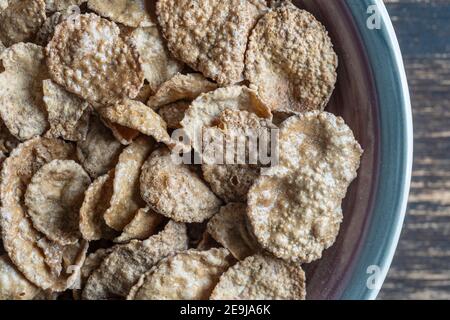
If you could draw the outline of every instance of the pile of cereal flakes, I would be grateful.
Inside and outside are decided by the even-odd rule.
[[[0,0],[0,139],[1,187],[0,299],[306,299],[305,276],[301,266],[321,258],[323,252],[335,242],[343,217],[341,205],[350,184],[357,176],[362,150],[351,130],[341,118],[324,111],[336,84],[338,59],[326,29],[312,15],[287,1],[243,0],[88,0]],[[249,140],[256,134],[265,138],[255,145],[269,150],[270,162],[257,158]]]

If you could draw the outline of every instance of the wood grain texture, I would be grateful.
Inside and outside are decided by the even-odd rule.
[[[385,2],[394,24],[404,57],[411,94],[414,119],[415,143],[415,151],[412,184],[406,221],[396,255],[387,279],[378,299],[450,299],[450,21],[450,0],[390,0]]]

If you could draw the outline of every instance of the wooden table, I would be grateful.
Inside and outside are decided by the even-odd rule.
[[[408,211],[403,232],[394,261],[387,279],[379,297],[381,299],[450,299],[450,0],[385,0],[402,48],[407,71],[411,94],[414,118],[415,150],[412,185]]]

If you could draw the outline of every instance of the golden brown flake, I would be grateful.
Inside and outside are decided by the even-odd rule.
[[[175,163],[171,154],[167,149],[159,149],[154,152],[145,163],[142,168],[142,172],[140,180],[141,195],[150,207],[159,213],[176,221],[192,223],[195,222],[200,223],[213,216],[220,208],[221,202],[195,172],[188,165]]]
[[[208,251],[202,251],[190,250],[165,259],[140,278],[139,282],[132,288],[127,299],[132,300],[204,300],[208,299],[213,289],[217,283],[220,277],[228,268],[233,261],[227,249],[217,249],[215,248]]]
[[[104,213],[104,218],[108,226],[118,231],[122,231],[127,224],[131,222],[138,209],[145,205],[140,195],[139,180],[141,172],[141,167],[151,152],[154,148],[154,142],[150,139],[146,137],[141,137],[125,149],[120,156],[117,164],[115,168],[114,187],[109,209]]]
[[[80,210],[80,215],[79,228],[82,235],[85,240],[92,241],[103,239],[111,239],[115,237],[115,231],[108,227],[104,219],[104,214],[109,207],[111,198],[113,193],[114,170],[111,170],[110,172],[96,179],[89,187],[86,191],[84,200]]]
[[[209,234],[218,242],[230,251],[236,259],[241,260],[262,250],[247,229],[246,215],[247,205],[242,203],[230,203],[221,208],[220,212],[213,217],[208,223],[207,229]]]
[[[306,296],[305,274],[299,265],[290,264],[278,259],[263,255],[255,255],[248,258],[232,267],[222,275],[218,284],[215,288],[211,296],[211,300],[304,300]]]
[[[38,245],[45,239],[41,234],[34,229],[31,222],[27,216],[23,200],[26,187],[36,172],[45,164],[57,159],[69,159],[74,157],[74,151],[72,146],[59,140],[43,138],[35,138],[18,146],[4,163],[1,175],[1,198],[0,223],[2,230],[2,238],[5,249],[18,270],[31,282],[43,289],[51,289],[55,291],[63,291],[72,286],[78,278],[79,272],[79,267],[83,263],[87,249],[87,243],[83,242],[78,245],[64,247],[64,251],[61,255],[61,271],[58,275],[49,268],[48,261],[50,257],[45,254]]]
[[[116,140],[109,129],[105,127],[97,116],[91,115],[88,133],[85,141],[77,141],[77,156],[84,168],[90,175],[92,179],[105,174],[114,167],[122,150],[122,146],[119,141]]]
[[[194,73],[186,75],[180,74],[175,75],[169,80],[162,84],[153,96],[148,101],[147,105],[154,109],[158,109],[162,106],[182,100],[192,101],[202,94],[216,90],[218,85],[206,79],[203,75]]]
[[[134,240],[127,244],[115,246],[110,254],[103,261],[98,269],[92,273],[87,282],[82,295],[83,299],[90,300],[115,299],[125,298],[134,284],[138,281],[140,276],[147,271],[162,259],[166,257],[187,249],[187,244],[186,225],[170,221],[166,226],[164,230],[144,241]]]
[[[102,16],[110,19],[115,22],[131,27],[137,28],[138,27],[148,27],[156,25],[156,18],[152,13],[153,8],[152,3],[154,1],[142,0],[88,0],[88,8]]]
[[[164,220],[164,217],[161,215],[148,208],[143,208],[138,210],[133,218],[130,223],[125,226],[121,235],[114,240],[115,242],[120,243],[125,243],[131,240],[143,240],[148,238],[153,235]]]
[[[140,56],[141,65],[143,70],[144,76],[153,90],[155,90],[163,83],[171,78],[183,69],[184,64],[174,59],[170,54],[161,36],[157,27],[138,28],[131,32],[127,40],[134,47],[135,47]]]
[[[45,4],[44,0],[9,0],[8,5],[4,10],[0,11],[0,41],[7,47],[9,47],[16,43],[29,41],[37,32],[46,19],[45,8]]]
[[[48,77],[44,56],[44,51],[42,47],[29,43],[19,43],[7,49],[0,56],[5,71],[0,74],[0,114],[5,124],[13,135],[20,140],[24,141],[44,133],[48,126],[43,100],[42,85],[42,81]]]
[[[53,80],[64,87],[69,91],[76,94],[89,101],[106,105],[125,98],[133,98],[137,96],[143,84],[144,79],[139,60],[139,54],[121,38],[119,29],[116,24],[93,14],[75,15],[58,25],[53,38],[47,47],[47,63]]]
[[[28,214],[35,228],[49,239],[62,245],[76,244],[81,237],[78,226],[79,218],[79,210],[83,201],[85,191],[91,183],[89,175],[83,169],[80,165],[71,160],[55,160],[43,166],[35,173],[28,186],[25,195],[25,203],[28,209]]]
[[[248,214],[252,229],[260,244],[267,250],[282,259],[307,263],[318,259],[322,256],[322,252],[333,244],[337,236],[342,218],[341,202],[349,185],[356,176],[362,152],[351,131],[342,119],[325,112],[311,112],[298,116],[292,117],[283,123],[280,133],[280,165],[269,169],[252,187],[248,196]]]
[[[259,154],[263,149],[263,145],[265,142],[267,151],[269,151],[270,142],[272,131],[277,129],[270,120],[260,118],[251,112],[230,109],[226,109],[217,119],[215,125],[203,130],[203,157],[204,163],[202,167],[204,179],[209,183],[213,191],[220,197],[227,202],[246,202],[248,191],[257,178],[259,177],[262,165],[259,158]],[[218,150],[222,151],[218,154],[221,155],[219,163],[214,157]],[[250,148],[251,143],[255,144],[253,149]]]
[[[227,1],[215,0],[160,0],[157,4],[157,14],[164,36],[168,42],[168,47],[174,56],[194,69],[203,73],[205,77],[213,79],[221,85],[228,85],[237,83],[243,80],[244,63],[245,53],[247,46],[248,37],[258,18],[263,14],[266,9],[262,1],[232,0]]]
[[[82,141],[86,139],[89,126],[89,121],[91,110],[89,103],[75,95],[68,92],[62,87],[50,80],[45,80],[43,83],[43,89],[45,106],[47,111],[50,128],[48,132],[46,133],[48,137],[55,138],[62,138],[69,141]]]
[[[138,101],[128,99],[98,110],[100,114],[106,119],[113,123],[138,131],[145,135],[153,137],[158,142],[162,142],[169,146],[173,144],[167,130],[167,126],[163,119],[159,115],[146,105]]]
[[[265,15],[258,23],[251,35],[246,56],[246,77],[250,82],[252,86],[256,87],[262,99],[272,110],[305,111],[320,110],[324,109],[334,89],[337,76],[336,70],[338,62],[332,43],[325,28],[313,15],[290,4],[287,4]]]

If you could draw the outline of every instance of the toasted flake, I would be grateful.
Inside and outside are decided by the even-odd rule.
[[[191,102],[185,101],[179,101],[160,107],[158,111],[159,114],[163,119],[166,123],[169,129],[177,129],[181,128],[181,122],[184,118],[185,112],[189,109]]]
[[[218,249],[214,248],[208,251],[202,251],[190,250],[165,259],[140,278],[139,282],[132,288],[127,299],[132,300],[207,300],[218,281],[221,275],[227,270],[231,263],[232,259],[227,249]]]
[[[26,42],[32,39],[46,19],[45,8],[45,4],[44,0],[8,0],[8,6],[2,11],[0,11],[0,40],[5,46],[9,47],[20,42]]]
[[[333,244],[338,234],[342,216],[341,203],[352,180],[356,177],[362,151],[351,131],[342,119],[328,113],[311,112],[298,116],[292,117],[283,123],[280,133],[280,165],[269,169],[252,187],[248,196],[248,217],[257,240],[266,249],[281,259],[308,263],[322,257],[322,252]]]
[[[145,79],[148,81],[151,88],[155,90],[163,83],[168,80],[182,70],[184,66],[184,64],[176,60],[171,56],[162,39],[157,27],[139,28],[132,31],[128,39],[131,46],[135,47],[140,56],[141,63]]]
[[[42,134],[46,131],[48,125],[43,101],[42,82],[48,75],[45,64],[44,51],[42,47],[29,43],[19,43],[7,49],[1,54],[0,58],[5,69],[0,75],[0,114],[5,124],[13,136],[23,141]]]
[[[154,148],[154,144],[152,140],[146,137],[141,137],[123,151],[115,168],[114,187],[109,209],[104,213],[104,218],[108,226],[118,231],[122,231],[127,224],[131,222],[137,210],[143,206],[144,202],[140,196],[139,179],[141,172],[141,167],[151,152]]]
[[[64,247],[64,251],[71,254],[62,254],[61,262],[64,263],[58,276],[50,269],[47,263],[48,258],[38,245],[45,238],[33,228],[32,224],[27,215],[27,210],[23,203],[26,187],[36,172],[45,164],[57,159],[70,159],[74,157],[74,150],[72,146],[59,140],[43,138],[34,138],[18,146],[4,163],[1,175],[1,184],[0,193],[1,197],[0,222],[4,247],[16,267],[29,281],[43,289],[51,289],[55,291],[63,291],[72,286],[78,277],[79,273],[78,267],[83,263],[88,244],[83,242],[78,245]]]
[[[260,251],[260,247],[250,234],[246,226],[246,211],[247,207],[246,204],[238,203],[230,203],[221,208],[220,212],[213,217],[208,223],[207,229],[209,234],[217,241],[230,251],[236,259],[241,260]]]
[[[110,106],[100,109],[100,114],[109,121],[140,132],[145,135],[153,137],[156,141],[164,143],[168,145],[172,144],[171,139],[167,131],[167,126],[163,119],[159,115],[146,105],[138,101],[127,99]]]
[[[82,295],[83,299],[90,300],[116,299],[125,298],[134,284],[138,281],[140,276],[151,268],[162,259],[166,257],[187,249],[187,244],[186,225],[170,221],[162,232],[144,241],[134,240],[127,244],[115,246],[112,252],[103,261],[98,269],[92,273],[87,282]]]
[[[248,191],[257,178],[259,177],[262,165],[259,156],[262,153],[264,141],[265,141],[267,151],[270,151],[269,147],[272,134],[271,130],[278,130],[270,120],[260,118],[252,113],[245,111],[226,109],[218,118],[215,125],[205,129],[203,132],[203,157],[204,162],[202,166],[204,179],[209,183],[213,191],[220,197],[227,202],[246,202]],[[218,163],[214,157],[218,148],[224,156],[220,158]],[[255,146],[255,150],[250,149],[251,141]],[[244,148],[237,148],[237,143]]]
[[[81,141],[86,139],[89,126],[90,110],[90,105],[84,100],[73,94],[68,92],[62,87],[50,80],[45,80],[43,83],[44,101],[48,116],[48,120],[50,124],[50,128],[47,134],[49,137],[56,138],[62,138],[71,141]]]
[[[261,5],[261,1],[234,0],[225,1],[217,0],[202,0],[198,1],[184,0],[160,0],[157,4],[157,14],[163,33],[168,42],[168,47],[174,56],[194,69],[203,73],[205,77],[213,79],[221,85],[228,85],[237,83],[243,80],[244,62],[246,48],[249,35],[258,18],[264,13],[264,6],[254,6],[255,2]]]
[[[271,119],[272,115],[270,109],[264,104],[260,100],[256,92],[244,86],[231,86],[233,87],[221,88],[203,95],[194,100],[190,107],[186,112],[185,116],[181,124],[194,149],[198,151],[202,149],[200,146],[202,139],[201,135],[204,129],[213,126],[220,115],[227,109],[248,111],[253,113],[262,118]]]
[[[116,24],[93,14],[75,15],[58,25],[55,31],[54,36],[47,47],[47,62],[52,80],[63,86],[67,90],[80,96],[90,102],[99,103],[106,105],[125,98],[135,98],[143,85],[144,78],[140,65],[138,53],[121,38],[119,29]]]
[[[35,298],[33,297],[39,293],[39,289],[30,282],[18,271],[10,260],[7,255],[2,255],[0,258],[0,300],[29,300]]]
[[[105,174],[114,167],[122,150],[122,146],[119,141],[116,140],[110,130],[106,127],[103,124],[98,117],[92,115],[90,119],[89,129],[85,141],[77,141],[77,155],[84,168],[90,175],[92,179]]]
[[[218,85],[208,80],[201,74],[194,73],[189,75],[178,74],[174,76],[169,80],[162,84],[157,91],[148,101],[147,105],[154,109],[157,109],[162,106],[182,100],[192,101],[202,94],[205,93],[216,90]]]
[[[337,56],[333,49],[333,45],[324,26],[311,14],[289,3],[265,15],[258,23],[251,35],[246,56],[246,77],[250,82],[252,86],[256,87],[263,101],[273,110],[311,111],[324,109],[334,89],[337,77],[336,71],[338,62]]]
[[[249,257],[243,261],[238,263],[226,271],[221,277],[211,296],[211,300],[304,300],[306,296],[305,274],[299,265],[290,264],[278,259],[264,255],[257,255]]]
[[[109,171],[111,172],[97,178],[89,187],[86,191],[83,203],[80,210],[80,215],[79,228],[83,238],[86,240],[91,241],[103,239],[113,239],[116,233],[109,227],[107,225],[103,217],[110,204],[111,199],[113,192],[114,170]]]
[[[91,183],[89,175],[83,169],[80,165],[71,160],[55,160],[43,166],[36,173],[31,180],[25,195],[25,203],[28,209],[28,213],[35,228],[42,233],[49,239],[62,245],[68,245],[78,242],[80,235],[78,224],[79,218],[79,210],[83,201],[85,191]]]
[[[140,181],[141,195],[150,207],[159,213],[176,221],[192,223],[195,222],[202,222],[211,217],[218,212],[221,202],[201,179],[188,165],[175,163],[170,152],[166,149],[159,149],[152,154],[143,166]]]
[[[115,22],[123,24],[127,26],[136,28],[139,27],[148,27],[156,25],[156,18],[152,13],[153,8],[152,3],[154,1],[142,0],[88,0],[88,8],[102,16],[110,19]]]
[[[68,9],[73,6],[78,6],[82,4],[84,2],[86,2],[86,0],[45,0],[46,6],[46,10],[49,12],[62,11]]]
[[[66,9],[54,13],[49,17],[45,21],[39,29],[36,35],[34,43],[45,47],[50,41],[53,37],[57,25],[70,18],[74,15],[80,14],[80,8],[77,6],[71,6]]]
[[[155,234],[158,228],[164,220],[164,217],[160,215],[152,210],[148,208],[143,208],[138,210],[132,220],[125,226],[121,235],[114,240],[115,242],[120,243],[125,243],[131,240],[142,240],[146,239]]]

